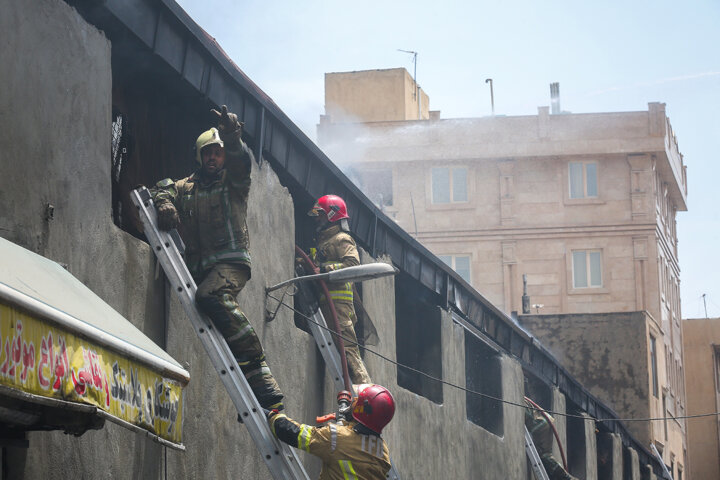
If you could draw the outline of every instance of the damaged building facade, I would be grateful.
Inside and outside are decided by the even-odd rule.
[[[5,182],[0,194],[0,236],[19,247],[61,265],[174,359],[190,374],[183,398],[181,448],[172,448],[109,422],[75,436],[64,433],[62,426],[46,424],[25,428],[23,442],[8,442],[7,430],[23,431],[18,418],[33,411],[0,410],[2,428],[2,478],[269,478],[269,474],[183,312],[158,269],[151,250],[140,233],[128,195],[131,188],[167,177],[179,178],[192,171],[194,138],[214,122],[209,109],[224,103],[245,122],[245,140],[255,153],[248,220],[254,276],[238,299],[254,325],[267,352],[269,365],[285,393],[288,415],[306,421],[334,408],[335,392],[312,338],[296,327],[294,310],[283,306],[272,323],[263,322],[267,310],[275,310],[278,301],[265,295],[265,287],[294,276],[294,245],[308,246],[312,232],[304,215],[316,197],[330,192],[345,197],[351,216],[350,227],[361,248],[363,262],[390,261],[401,270],[398,276],[362,283],[364,305],[375,322],[380,341],[363,355],[373,380],[388,387],[396,397],[397,413],[384,434],[402,478],[475,478],[529,478],[523,440],[523,377],[527,377],[534,396],[543,407],[573,417],[556,416],[572,473],[583,479],[653,479],[661,474],[660,464],[624,424],[611,419],[618,415],[588,391],[535,340],[375,206],[338,169],[172,0],[92,1],[37,0],[22,2],[0,1],[0,23],[5,41],[0,47],[3,125],[0,129],[0,175]],[[316,459],[300,455],[311,477],[316,477],[320,466]],[[0,390],[0,404],[8,408],[6,396]]]

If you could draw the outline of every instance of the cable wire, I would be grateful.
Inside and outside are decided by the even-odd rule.
[[[474,391],[458,385],[435,377],[424,372],[391,359],[384,355],[339,334],[326,326],[314,321],[313,319],[282,300],[268,293],[267,296],[277,301],[284,306],[303,317],[306,321],[310,322],[327,331],[332,335],[340,338],[344,341],[355,345],[367,352],[371,353],[387,362],[424,376],[429,379],[468,393],[479,396],[502,403],[518,407],[525,409],[529,408],[526,404],[522,404],[495,397],[481,392]],[[545,412],[553,415],[586,420],[593,420],[597,422],[606,422],[610,421],[627,422],[642,422],[686,419],[719,416],[720,412],[670,417],[632,418],[605,418],[599,419],[588,416],[545,410]]]

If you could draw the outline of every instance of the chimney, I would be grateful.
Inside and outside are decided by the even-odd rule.
[[[551,114],[557,114],[561,113],[560,102],[559,85],[558,81],[550,84],[551,100]]]

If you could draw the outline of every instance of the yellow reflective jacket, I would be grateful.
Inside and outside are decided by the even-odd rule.
[[[359,433],[362,428],[357,422],[341,423],[329,423],[319,427],[315,427],[299,423],[282,414],[277,414],[270,419],[271,428],[276,437],[292,446],[310,453],[322,459],[323,464],[319,480],[370,480],[385,479],[391,467],[388,447],[379,435]]]
[[[319,232],[317,240],[317,255],[316,262],[323,272],[336,270],[352,266],[356,266],[360,264],[359,256],[356,244],[354,240],[350,234],[342,230],[340,225],[335,224]],[[352,282],[345,283],[327,283],[331,298],[336,302],[352,303],[353,299]]]

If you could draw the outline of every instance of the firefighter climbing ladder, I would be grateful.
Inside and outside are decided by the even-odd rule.
[[[539,480],[550,480],[542,463],[531,436],[526,426],[524,427],[525,437],[525,444],[526,452],[536,479]]]
[[[333,378],[334,384],[337,391],[345,390],[345,386],[339,353],[333,343],[333,339],[330,333],[323,315],[320,308],[312,314],[311,321],[307,322],[309,328],[316,342],[318,348]],[[401,480],[391,457],[391,468],[386,476],[386,479],[393,480]]]
[[[251,437],[255,443],[274,479],[301,479],[310,480],[292,448],[276,439],[271,432],[264,413],[220,332],[214,328],[211,321],[197,310],[194,299],[197,287],[184,262],[175,239],[177,234],[161,231],[156,226],[156,213],[149,191],[144,186],[132,192],[131,197],[139,212],[146,236],[162,267],[173,289],[177,294],[194,328],[222,381]]]

